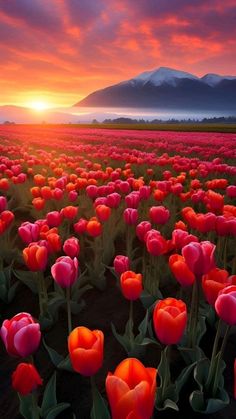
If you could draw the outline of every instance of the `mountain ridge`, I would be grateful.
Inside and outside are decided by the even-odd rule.
[[[165,67],[161,67],[150,71],[146,71],[128,80],[123,81],[117,84],[93,92],[72,106],[77,107],[85,106],[90,107],[147,107],[161,109],[187,109],[191,106],[191,109],[214,110],[230,110],[236,109],[236,76],[223,76],[213,73],[209,73],[201,77],[196,76],[190,73]]]

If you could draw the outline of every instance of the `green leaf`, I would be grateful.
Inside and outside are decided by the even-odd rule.
[[[69,408],[70,406],[70,404],[68,403],[59,403],[54,407],[46,411],[43,417],[46,419],[53,419],[57,417],[61,412]]]
[[[75,372],[72,366],[69,355],[67,357],[60,362],[57,366],[58,369],[65,370],[71,372]]]
[[[54,372],[47,384],[46,388],[45,389],[42,403],[41,408],[44,417],[46,416],[46,412],[50,409],[55,408],[53,407],[57,406],[56,387],[56,372]]]
[[[178,395],[182,389],[182,388],[186,383],[190,376],[193,370],[196,365],[196,363],[194,363],[190,365],[185,367],[181,372],[177,378],[175,384],[176,384],[176,388]]]
[[[126,334],[123,336],[117,333],[114,325],[111,322],[111,328],[114,336],[117,340],[120,343],[127,353],[128,354],[131,350],[132,349],[130,340],[127,338]]]
[[[207,414],[214,413],[224,408],[229,404],[230,400],[228,395],[224,389],[222,389],[217,395],[218,397],[213,399],[213,398],[206,399],[205,396],[204,392],[200,391],[201,390],[196,390],[192,392],[189,399],[192,409],[196,412]]]
[[[26,419],[38,419],[39,417],[39,411],[40,411],[39,407],[34,406],[33,399],[33,394],[30,394],[26,396],[22,396],[18,393],[19,398],[20,402],[20,406],[19,410],[22,416]]]
[[[43,340],[43,344],[48,353],[49,356],[54,366],[57,367],[64,359],[65,358],[61,355],[55,350],[47,345],[44,339]]]
[[[15,296],[16,291],[19,285],[19,281],[18,281],[14,283],[10,288],[8,292],[8,302],[11,302]]]
[[[138,327],[138,329],[140,333],[136,336],[135,341],[135,343],[141,344],[143,340],[146,335],[148,326],[148,320],[149,314],[148,309],[144,318]]]
[[[33,272],[20,270],[14,270],[13,272],[15,276],[29,288],[34,294],[38,294],[38,290],[37,281],[38,281],[37,272]]]
[[[159,409],[161,410],[170,409],[177,411],[179,411],[179,409],[177,405],[173,400],[167,399],[164,402],[164,404],[163,409]]]
[[[91,419],[110,419],[110,414],[107,406],[104,399],[103,398],[99,392],[96,386],[93,386],[93,406],[91,412]]]

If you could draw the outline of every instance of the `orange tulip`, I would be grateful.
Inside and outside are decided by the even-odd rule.
[[[24,249],[23,250],[23,257],[26,264],[30,271],[44,271],[46,267],[48,258],[48,251],[46,247],[42,246],[34,245],[33,244],[28,247]]]
[[[92,331],[85,327],[81,326],[74,329],[70,334],[68,340],[68,346],[70,358],[72,365],[74,370],[85,376],[92,376],[101,368],[103,360],[103,356],[104,336],[102,331],[98,330],[94,330]]]
[[[187,319],[187,311],[186,304],[182,300],[178,300],[170,297],[159,301],[156,305],[154,309],[153,316],[154,329],[157,336],[161,343],[166,345],[173,344],[177,344],[180,340],[183,334],[186,325]]]
[[[123,294],[126,299],[131,300],[135,300],[139,298],[141,293],[143,289],[142,284],[142,276],[139,272],[138,274],[132,271],[127,271],[123,273],[122,272],[120,279],[121,289]]]
[[[229,276],[228,272],[225,270],[217,268],[215,268],[202,277],[202,286],[205,297],[209,304],[213,306],[214,308],[214,305],[220,291],[226,287],[230,285],[236,285],[236,275]]]
[[[169,266],[171,271],[175,277],[178,282],[183,286],[190,286],[194,283],[195,277],[193,273],[188,267],[185,261],[183,256],[176,254],[174,254],[170,256],[169,261]]]
[[[154,406],[156,387],[156,378],[157,370],[153,368],[146,368],[137,358],[127,358],[118,365],[114,373],[108,373],[106,380],[106,390],[112,414],[112,419],[128,419],[132,418],[143,419],[150,419],[152,415]]]

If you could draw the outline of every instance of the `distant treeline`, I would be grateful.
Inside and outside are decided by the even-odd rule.
[[[198,119],[178,119],[172,118],[167,120],[157,119],[149,120],[139,119],[135,119],[123,117],[121,117],[113,119],[106,119],[101,123],[108,124],[162,124],[160,123],[166,124],[187,123],[191,124],[196,123],[236,123],[236,116],[232,116],[228,117],[217,117]],[[96,119],[95,121],[94,119],[93,123],[97,123]]]

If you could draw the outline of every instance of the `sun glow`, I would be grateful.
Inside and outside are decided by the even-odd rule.
[[[47,109],[48,108],[48,104],[42,101],[38,100],[34,101],[32,101],[29,105],[30,108],[36,111],[43,111]]]

